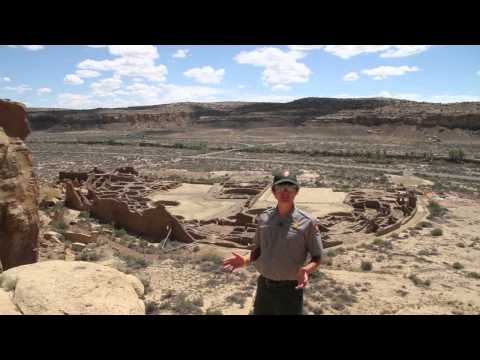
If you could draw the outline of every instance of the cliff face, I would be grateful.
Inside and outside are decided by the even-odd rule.
[[[214,103],[184,103],[115,109],[69,110],[41,109],[28,109],[28,116],[33,130],[71,130],[129,128],[150,128],[173,129],[195,127],[255,127],[308,125],[315,126],[325,123],[347,123],[374,126],[385,124],[413,125],[421,127],[439,126],[472,130],[480,130],[480,103],[434,104],[382,98],[354,99],[305,98],[288,103],[248,103],[236,102]]]
[[[37,249],[39,228],[38,207],[38,197],[39,191],[36,177],[33,172],[31,155],[22,138],[28,136],[28,124],[23,107],[17,104],[0,101],[0,109],[8,108],[12,111],[0,113],[0,260],[4,270],[17,266],[36,262],[38,257]]]

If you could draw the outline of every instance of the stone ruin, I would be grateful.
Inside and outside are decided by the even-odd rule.
[[[61,172],[58,180],[66,186],[66,206],[77,210],[90,212],[92,216],[106,222],[111,222],[133,233],[162,238],[169,237],[170,233],[175,240],[188,243],[195,241],[229,247],[251,248],[257,225],[255,221],[256,216],[267,209],[251,209],[255,203],[272,185],[266,181],[234,182],[227,178],[223,183],[215,185],[208,195],[214,199],[241,199],[246,201],[228,216],[203,220],[185,220],[181,215],[172,215],[165,207],[178,205],[178,201],[166,200],[150,201],[148,195],[157,191],[168,191],[182,185],[177,182],[154,179],[142,176],[132,167],[124,167],[108,173],[96,168],[89,172]],[[351,191],[343,201],[352,207],[352,211],[331,213],[318,219],[319,226],[325,248],[341,245],[342,241],[330,238],[329,232],[333,226],[341,224],[343,234],[356,232],[373,233],[379,236],[395,230],[412,218],[416,211],[416,192],[405,188],[398,188],[389,192],[377,191]]]
[[[169,213],[161,203],[151,204],[147,198],[148,194],[161,190],[167,190],[180,186],[177,182],[156,180],[140,176],[132,167],[118,168],[110,174],[96,168],[89,172],[60,172],[59,177],[59,182],[64,183],[66,188],[66,206],[81,211],[87,211],[96,218],[105,222],[110,222],[130,232],[142,235],[164,238],[171,236],[177,241],[189,243],[199,236],[194,230],[187,231],[177,218]]]
[[[33,263],[38,260],[38,244],[39,226],[38,203],[39,189],[37,179],[33,172],[31,154],[23,141],[28,135],[30,131],[25,109],[21,104],[0,100],[0,259],[3,270],[22,265]]]
[[[366,234],[373,233],[377,236],[380,236],[395,230],[410,220],[415,214],[417,210],[417,199],[415,190],[403,188],[399,188],[389,191],[380,196],[382,194],[368,194],[362,191],[351,191],[343,201],[353,207],[353,212],[344,212],[332,213],[319,219],[319,225],[322,231],[328,232],[331,227],[341,222],[349,222],[354,224],[347,226],[347,231],[358,232],[364,231]]]

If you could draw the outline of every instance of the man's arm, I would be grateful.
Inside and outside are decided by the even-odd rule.
[[[308,251],[311,255],[311,261],[306,265],[300,268],[297,274],[297,280],[298,284],[297,289],[303,289],[306,285],[308,281],[308,275],[314,271],[319,267],[321,261],[321,257],[323,252],[323,246],[320,233],[318,226],[314,220],[310,226],[307,232],[306,246]]]

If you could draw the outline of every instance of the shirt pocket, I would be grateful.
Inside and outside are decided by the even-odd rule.
[[[258,228],[259,242],[261,250],[261,254],[263,254],[269,250],[270,250],[273,244],[272,238],[273,234],[273,232],[270,226],[266,225],[260,225]]]
[[[290,228],[288,231],[286,238],[286,249],[291,260],[296,264],[300,266],[303,264],[306,258],[306,254],[305,239],[304,234],[302,231]]]

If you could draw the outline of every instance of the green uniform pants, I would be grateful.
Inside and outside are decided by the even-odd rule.
[[[260,276],[258,279],[256,297],[255,296],[253,315],[303,315],[303,289],[294,289],[297,285],[297,281],[273,281]]]

